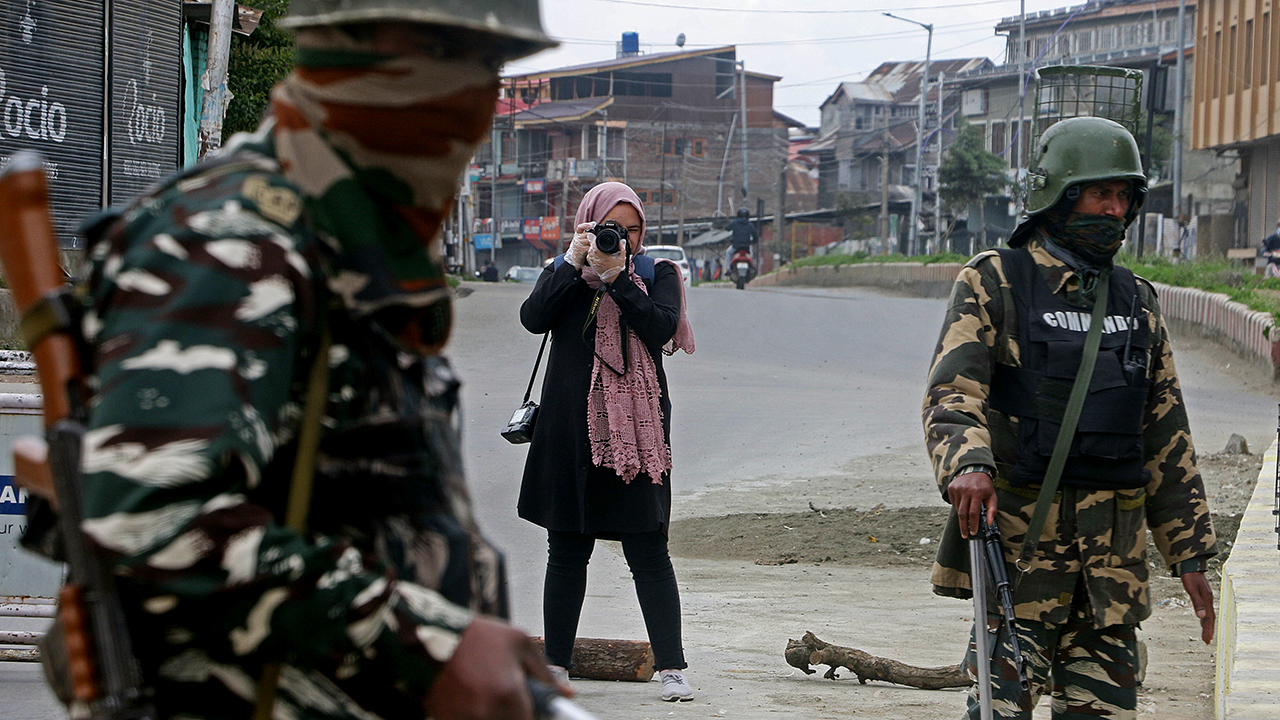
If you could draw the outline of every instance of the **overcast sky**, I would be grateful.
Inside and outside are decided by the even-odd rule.
[[[677,35],[685,34],[685,50],[735,44],[748,69],[782,77],[775,87],[774,108],[811,126],[819,123],[819,106],[843,80],[859,80],[884,61],[924,60],[928,33],[923,28],[881,15],[886,11],[934,26],[932,59],[986,57],[999,64],[1004,56],[1004,37],[994,35],[995,25],[1003,18],[1020,14],[1020,0],[541,0],[544,28],[562,44],[557,48],[506,65],[505,73],[521,73],[613,58],[623,31],[638,32],[642,53],[675,52]],[[1083,4],[1050,0],[1026,0],[1027,13]]]

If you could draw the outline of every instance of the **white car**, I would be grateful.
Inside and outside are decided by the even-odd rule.
[[[681,270],[685,287],[691,287],[692,274],[689,262],[682,247],[670,245],[645,246],[644,254],[657,259],[665,259],[673,261]]]
[[[512,266],[508,270],[504,278],[506,281],[532,284],[537,282],[538,278],[542,274],[542,269],[537,267]]]

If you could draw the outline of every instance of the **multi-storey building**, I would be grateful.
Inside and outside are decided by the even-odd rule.
[[[1175,248],[1172,188],[1172,136],[1176,89],[1174,68],[1178,49],[1177,0],[1092,0],[1084,4],[1027,14],[1024,25],[1019,15],[1002,19],[995,31],[1007,37],[1004,64],[959,75],[954,79],[962,94],[959,110],[965,121],[981,129],[986,149],[1006,159],[1011,179],[1022,178],[1030,158],[1033,131],[1037,97],[1035,71],[1050,65],[1098,65],[1142,70],[1141,114],[1135,133],[1145,155],[1147,117],[1152,118],[1153,151],[1145,166],[1152,183],[1146,206],[1150,232],[1144,232],[1147,249],[1170,252]],[[1195,73],[1194,32],[1196,0],[1187,0],[1184,48],[1184,126],[1182,162],[1182,212],[1190,217],[1193,230],[1198,224],[1196,216],[1205,218],[1231,212],[1234,191],[1231,186],[1237,169],[1233,158],[1210,152],[1191,152],[1192,79]],[[1009,232],[1017,221],[1013,196],[989,199],[986,212],[987,232],[996,239]],[[1025,96],[1021,94],[1020,76],[1026,78]]]
[[[1280,22],[1273,21],[1272,4],[1236,0],[1200,0],[1194,34],[1199,45],[1194,92],[1194,119],[1191,145],[1227,156],[1239,156],[1240,170],[1232,216],[1215,218],[1210,233],[1201,232],[1201,248],[1220,255],[1227,249],[1254,246],[1273,231],[1280,216],[1280,68]]]
[[[650,244],[676,242],[745,206],[755,215],[762,204],[766,215],[779,208],[788,150],[788,128],[799,124],[773,111],[773,86],[779,77],[745,69],[738,61],[734,46],[640,55],[636,36],[627,34],[616,59],[506,77],[491,140],[478,150],[472,174],[473,216],[480,231],[476,250],[485,252],[489,218],[496,218],[502,247],[494,253],[499,265],[532,264],[560,249],[572,233],[571,221],[583,193],[597,182],[614,179],[631,185],[645,202]]]
[[[860,82],[842,82],[821,106],[820,138],[803,151],[819,158],[818,205],[865,217],[878,214],[882,200],[888,200],[890,219],[889,235],[899,239],[907,237],[907,219],[916,181],[915,155],[924,62],[885,62]],[[946,78],[959,73],[990,68],[991,62],[983,57],[933,61],[929,68],[930,77],[924,129],[922,222],[931,234],[939,152],[951,139],[955,94],[946,88]],[[882,231],[864,221],[845,224],[849,237],[877,235]],[[937,112],[941,96],[942,113]]]

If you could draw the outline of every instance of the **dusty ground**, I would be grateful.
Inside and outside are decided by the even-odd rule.
[[[887,453],[852,464],[848,474],[783,483],[782,478],[761,481],[746,487],[702,493],[697,499],[698,512],[749,505],[777,510],[803,508],[792,512],[743,512],[683,518],[672,524],[671,547],[681,570],[694,560],[699,570],[716,567],[733,568],[738,574],[755,564],[761,594],[775,585],[770,566],[783,573],[775,618],[761,617],[781,655],[783,637],[797,637],[809,629],[825,640],[918,665],[948,664],[959,659],[959,641],[971,616],[967,605],[953,600],[924,608],[939,615],[932,621],[910,593],[927,592],[927,573],[947,509],[940,499],[899,478],[925,471],[923,460],[914,463],[900,453]],[[1213,653],[1194,637],[1197,629],[1179,582],[1169,577],[1152,546],[1154,614],[1140,632],[1151,658],[1140,700],[1141,715],[1172,720],[1212,718]],[[852,713],[881,718],[955,717],[964,703],[955,691],[919,691],[878,684],[859,686],[852,681],[831,681],[794,674],[768,698],[825,713]],[[1261,455],[1208,454],[1199,458],[1222,547],[1229,548],[1262,464]],[[854,612],[860,622],[786,610],[810,606],[825,594],[837,594],[837,602],[859,602]],[[873,507],[833,507],[833,501],[854,491],[877,501]],[[889,609],[887,618],[867,617],[866,602]],[[698,586],[711,575],[681,575],[683,587]],[[780,668],[766,666],[755,671],[765,677],[786,675]],[[907,622],[894,621],[895,595],[898,599]],[[1220,560],[1213,561],[1210,576],[1216,593]],[[725,616],[744,608],[731,604],[724,609]],[[931,624],[939,628],[936,636],[923,635]],[[694,612],[690,630],[693,635],[700,619]],[[903,635],[887,637],[897,623]],[[1048,715],[1044,702],[1036,718]],[[949,655],[943,647],[957,645]]]

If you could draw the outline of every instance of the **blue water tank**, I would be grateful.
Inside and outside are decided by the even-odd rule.
[[[634,55],[639,53],[639,40],[637,32],[623,32],[621,44],[623,55]]]

